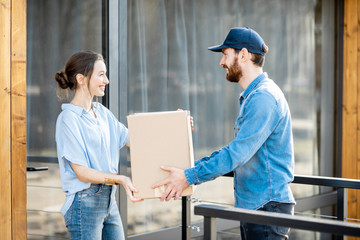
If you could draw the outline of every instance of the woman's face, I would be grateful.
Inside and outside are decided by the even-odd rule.
[[[90,78],[89,83],[89,88],[91,95],[97,96],[101,96],[100,97],[105,95],[105,87],[109,82],[109,81],[106,75],[106,67],[104,62],[100,60],[99,60],[95,62],[93,72]]]

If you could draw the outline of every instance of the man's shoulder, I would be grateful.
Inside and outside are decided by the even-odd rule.
[[[284,99],[284,95],[281,89],[272,79],[267,78],[262,81],[262,82],[255,91],[256,92],[259,94],[263,94],[265,96],[263,97],[269,96],[269,97],[271,96],[277,101],[283,100]]]
[[[264,101],[264,105],[265,104],[267,100],[273,100],[277,99],[275,97],[278,93],[278,89],[275,84],[274,84],[270,81],[264,81],[256,87],[249,95],[249,99],[257,100],[260,101]]]

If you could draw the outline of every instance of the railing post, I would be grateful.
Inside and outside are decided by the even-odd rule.
[[[190,219],[190,200],[189,202],[186,196],[183,196],[181,202],[182,200],[182,240],[190,240],[191,236],[190,235],[190,230],[188,226],[191,224]]]
[[[346,189],[342,188],[337,188],[337,220],[342,221],[344,221],[346,212],[346,207],[345,194],[347,193]],[[336,240],[343,240],[344,238],[344,236],[336,236]]]
[[[337,220],[342,221],[344,220],[344,188],[337,188]],[[345,238],[342,236],[335,236],[336,240],[342,240]]]
[[[216,224],[216,218],[208,217],[209,216],[204,216],[204,240],[215,240],[217,239]]]
[[[344,219],[344,188],[337,188],[337,220],[343,221]]]

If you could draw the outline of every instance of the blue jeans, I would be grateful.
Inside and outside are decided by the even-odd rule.
[[[290,228],[278,226],[261,225],[249,223],[242,223],[242,221],[240,225],[241,235],[241,239],[244,240],[283,240],[288,239],[288,235]],[[288,203],[282,203],[271,201],[258,210],[263,211],[282,213],[289,214],[293,215],[294,208],[294,204]]]
[[[125,238],[122,224],[118,208],[116,202],[113,187],[111,186],[100,184],[92,184],[89,188],[77,193],[71,206],[64,216],[66,226],[70,234],[70,240],[100,240],[102,239],[107,240],[124,240]]]

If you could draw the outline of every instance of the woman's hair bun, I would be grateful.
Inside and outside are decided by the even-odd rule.
[[[56,72],[55,76],[55,80],[56,80],[60,88],[65,89],[70,88],[70,90],[73,86],[73,83],[69,82],[68,78],[65,72],[63,71],[65,70],[60,70],[62,71]]]

